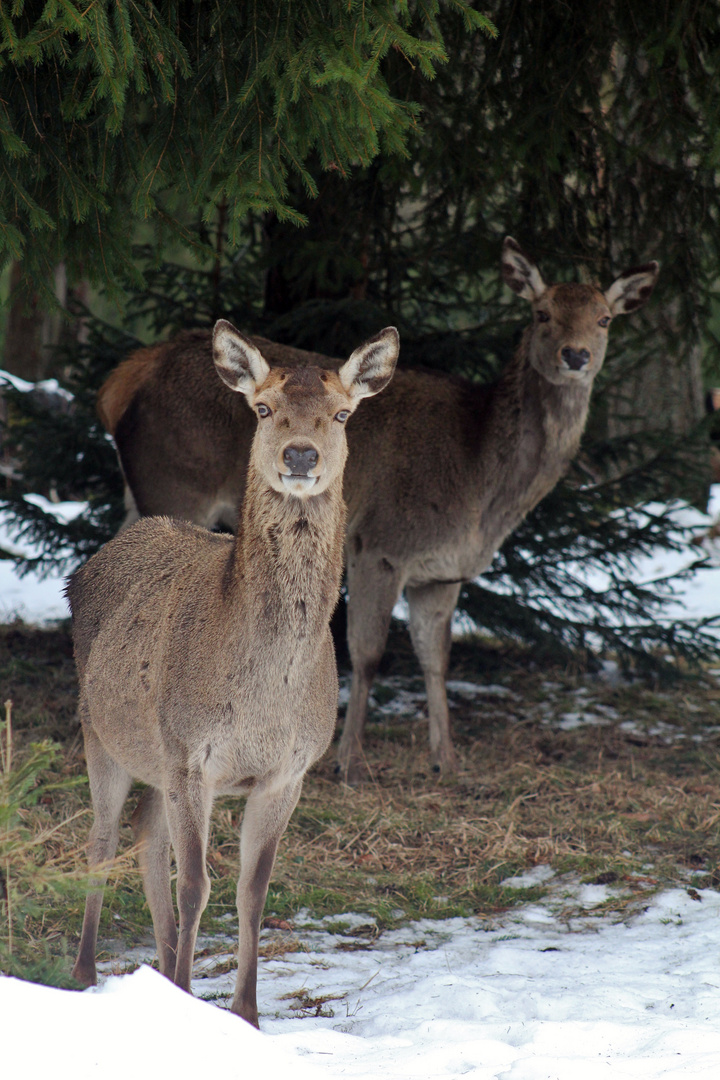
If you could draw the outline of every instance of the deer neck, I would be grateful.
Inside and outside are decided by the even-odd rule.
[[[565,472],[578,449],[587,418],[592,384],[588,382],[553,385],[535,370],[528,357],[528,331],[509,368],[496,386],[493,410],[502,429],[502,471],[509,476],[521,474],[524,482],[532,482],[534,473],[550,489]]]
[[[327,626],[338,597],[342,570],[342,547],[344,538],[345,514],[341,479],[337,480],[319,495],[305,500],[279,494],[262,481],[251,462],[230,572],[233,586],[241,594],[243,610],[248,611],[254,623],[262,623],[273,636],[300,639],[310,636],[310,632]]]
[[[491,392],[482,436],[483,448],[479,455],[480,515],[479,520],[481,556],[474,565],[475,572],[488,564],[504,539],[553,487],[565,472],[577,451],[587,417],[591,387],[585,384],[553,385],[536,372],[527,357],[527,334],[514,360]]]

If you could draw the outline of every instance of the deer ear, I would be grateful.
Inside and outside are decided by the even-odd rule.
[[[234,391],[249,395],[266,380],[270,372],[269,366],[257,348],[227,320],[217,320],[213,333],[213,359],[220,378]]]
[[[530,301],[536,301],[546,292],[546,286],[536,265],[524,253],[514,238],[507,236],[504,241],[501,257],[501,270],[504,283],[520,296]]]
[[[348,360],[340,369],[338,373],[342,385],[355,403],[365,397],[377,394],[389,383],[394,372],[399,352],[399,335],[396,327],[387,327],[353,352]]]
[[[645,304],[652,293],[659,274],[659,263],[654,261],[647,264],[627,270],[607,289],[604,295],[607,303],[613,315],[623,314],[635,310]]]

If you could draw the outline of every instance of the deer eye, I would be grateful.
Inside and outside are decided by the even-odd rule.
[[[256,406],[257,415],[261,418],[266,418],[272,415],[272,411],[266,404],[261,403]]]
[[[537,313],[537,318],[538,322],[542,323],[546,323],[550,320],[550,316],[544,311],[539,310]]]
[[[598,320],[598,325],[604,328],[608,327],[611,321],[611,316],[604,316]]]
[[[348,410],[340,410],[334,417],[335,420],[341,423],[345,423],[348,418],[350,414]]]

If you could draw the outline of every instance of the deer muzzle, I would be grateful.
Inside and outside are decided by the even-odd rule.
[[[319,459],[318,451],[312,447],[299,447],[290,445],[283,450],[283,463],[287,469],[290,475],[299,476],[297,475],[305,476],[309,475],[312,469],[316,467]]]
[[[312,446],[291,445],[285,447],[282,453],[282,467],[280,471],[284,487],[295,494],[300,494],[308,491],[315,486],[318,476],[312,472],[318,467],[320,456],[316,448]]]
[[[561,351],[561,358],[563,363],[569,370],[578,372],[585,368],[591,359],[591,355],[588,349],[584,348],[576,349],[570,346],[564,346]]]

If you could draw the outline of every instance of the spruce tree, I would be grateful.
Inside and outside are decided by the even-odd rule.
[[[302,171],[287,169],[282,207],[268,202],[230,211],[223,199],[205,205],[190,243],[198,255],[192,265],[168,257],[163,230],[135,256],[132,277],[124,279],[124,332],[91,321],[93,340],[68,362],[72,375],[91,391],[134,339],[153,340],[186,325],[208,325],[219,315],[280,340],[339,356],[391,320],[402,330],[402,363],[436,367],[481,380],[491,379],[510,356],[526,313],[500,288],[497,261],[502,237],[510,232],[535,256],[547,281],[578,274],[606,285],[627,266],[656,257],[663,266],[652,304],[614,329],[582,452],[570,474],[507,541],[482,582],[465,587],[460,605],[481,627],[501,636],[533,642],[536,649],[587,660],[610,650],[629,662],[665,671],[668,654],[698,659],[714,645],[705,630],[661,619],[666,585],[631,587],[623,575],[634,559],[656,547],[686,543],[664,508],[636,509],[678,497],[702,501],[708,455],[708,425],[701,417],[701,370],[720,372],[711,319],[720,264],[720,194],[716,169],[720,120],[720,2],[683,0],[662,12],[638,0],[592,10],[549,0],[523,5],[497,0],[485,9],[499,31],[497,39],[470,33],[448,6],[433,16],[433,37],[408,8],[406,31],[442,43],[449,58],[431,81],[395,47],[379,58],[377,70],[391,102],[416,102],[421,112],[402,129],[403,153],[392,154],[380,139],[378,155],[351,170],[329,168],[319,143],[309,144]],[[69,563],[110,534],[108,491],[75,470],[65,490],[101,492],[87,545],[69,557],[61,548],[75,542],[51,521],[28,517],[21,503],[22,485],[10,495],[19,520],[46,537],[42,560]],[[607,589],[598,596],[584,581],[583,566],[606,572]],[[63,474],[63,453],[42,455],[46,473]],[[80,422],[110,452],[88,411]],[[12,429],[22,452],[23,430]],[[17,418],[24,405],[14,394]],[[27,467],[25,485],[36,482]]]
[[[149,222],[160,247],[173,240],[199,251],[198,221],[211,221],[221,206],[231,245],[238,243],[248,211],[269,212],[298,224],[304,220],[291,195],[293,181],[314,198],[319,184],[306,163],[314,155],[321,172],[332,170],[344,176],[382,154],[404,154],[419,111],[415,100],[394,95],[382,68],[391,50],[427,80],[447,58],[438,16],[442,4],[367,0],[336,3],[331,0],[266,0],[261,4],[110,0],[17,1],[0,9],[0,143],[4,158],[0,172],[0,258],[19,260],[32,286],[48,288],[56,262],[65,262],[71,280],[101,282],[121,301],[127,280],[140,282],[132,251],[135,224]],[[443,3],[468,33],[493,27],[464,0]]]

